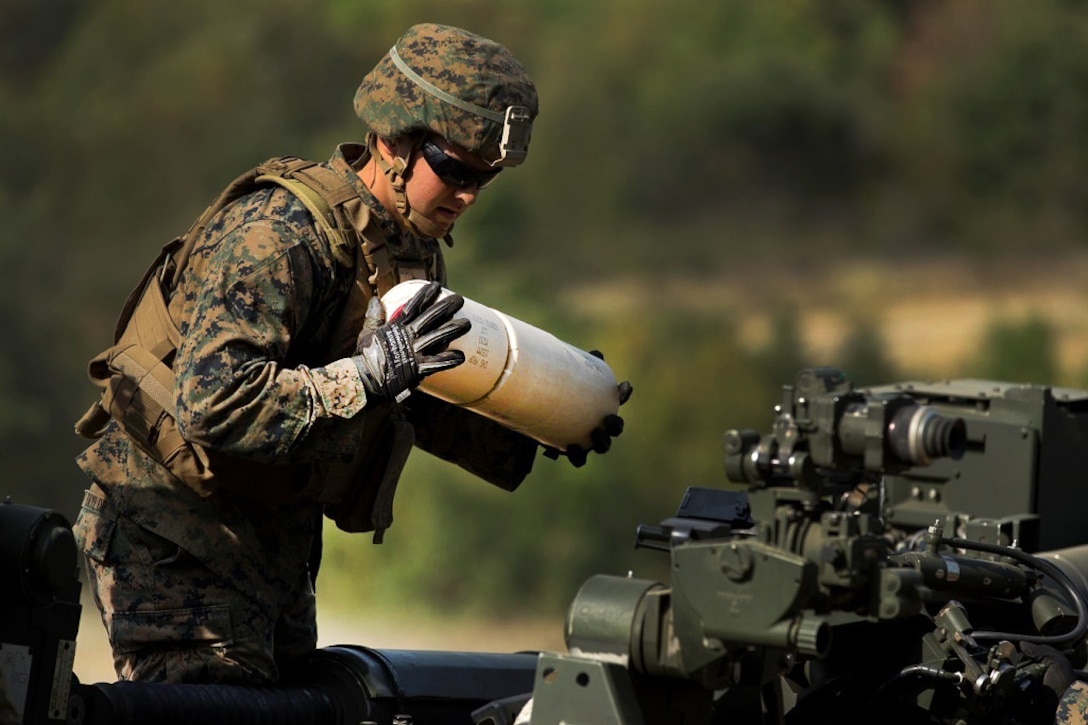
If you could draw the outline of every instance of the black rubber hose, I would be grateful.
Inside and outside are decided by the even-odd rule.
[[[1048,561],[1014,548],[957,538],[942,538],[941,543],[955,548],[970,549],[1012,558],[1047,574],[1065,591],[1076,609],[1077,624],[1069,633],[1057,635],[1030,635],[1000,632],[982,631],[971,632],[971,636],[976,639],[1022,641],[1055,646],[1064,645],[1079,640],[1088,630],[1088,608],[1073,582],[1066,573]]]

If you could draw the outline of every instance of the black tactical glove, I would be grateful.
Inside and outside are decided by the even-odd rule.
[[[1037,661],[1046,666],[1041,683],[1047,689],[1044,705],[1047,709],[1056,708],[1063,695],[1076,678],[1074,669],[1069,659],[1054,647],[1028,642],[1022,642],[1019,647],[1023,655]]]
[[[428,375],[454,367],[464,362],[464,353],[445,349],[448,344],[466,333],[472,324],[466,319],[451,319],[464,303],[463,297],[454,293],[436,302],[442,288],[439,282],[431,282],[422,288],[388,321],[384,321],[384,310],[377,296],[371,298],[362,330],[359,335],[353,360],[359,370],[368,398],[385,401],[400,400],[406,392],[417,386]]]
[[[575,444],[569,445],[564,452],[550,446],[544,448],[544,455],[555,460],[561,455],[565,455],[574,467],[580,467],[585,465],[589,452],[603,454],[609,451],[612,443],[612,439],[618,436],[624,431],[624,419],[617,414],[609,414],[603,419],[600,425],[591,432],[591,447],[587,449]],[[629,382],[624,381],[618,384],[619,394],[619,405],[622,406],[629,398],[634,389]],[[602,360],[605,356],[599,351],[592,349],[589,353]]]

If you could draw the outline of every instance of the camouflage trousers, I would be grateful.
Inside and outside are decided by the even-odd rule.
[[[95,485],[86,492],[74,529],[85,556],[89,582],[112,647],[115,671],[121,680],[250,684],[268,684],[279,680],[281,667],[292,658],[316,648],[315,593],[306,568],[300,567],[297,582],[279,597],[269,597],[263,582],[224,578],[179,545],[118,514],[102,489]]]

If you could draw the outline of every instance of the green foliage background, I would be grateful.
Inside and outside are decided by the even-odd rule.
[[[884,351],[879,326],[861,312],[835,360],[813,360],[803,346],[798,309],[776,304],[770,341],[759,349],[741,342],[739,310],[690,302],[702,290],[742,278],[751,288],[780,271],[819,278],[844,259],[902,260],[953,253],[978,261],[1075,255],[1088,226],[1088,6],[1068,0],[678,0],[643,4],[621,0],[402,0],[395,2],[256,0],[161,2],[142,0],[8,0],[0,5],[0,254],[4,352],[0,357],[0,492],[75,515],[84,481],[71,461],[82,445],[70,427],[94,395],[84,376],[85,361],[107,344],[119,305],[159,246],[181,230],[239,171],[275,154],[327,158],[335,143],[363,136],[350,104],[356,83],[408,25],[425,20],[457,24],[506,43],[531,71],[543,99],[530,163],[504,176],[460,225],[449,263],[456,289],[586,348],[598,348],[637,391],[624,411],[628,429],[612,453],[580,470],[544,459],[514,497],[492,489],[437,461],[414,458],[397,499],[397,525],[381,547],[331,531],[320,594],[331,606],[415,607],[443,614],[557,614],[587,575],[599,571],[652,573],[661,562],[630,547],[635,525],[669,516],[686,486],[723,484],[718,440],[723,429],[766,426],[779,388],[802,364],[839,364],[865,385],[904,375],[978,376],[1075,384],[1056,364],[1046,320],[997,320],[978,355],[957,370],[899,371]]]

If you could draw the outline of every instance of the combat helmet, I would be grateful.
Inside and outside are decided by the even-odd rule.
[[[392,183],[398,210],[421,236],[436,236],[428,222],[412,212],[405,193],[403,173],[414,150],[422,140],[421,131],[429,131],[499,167],[517,166],[525,159],[538,104],[535,87],[521,63],[503,45],[459,28],[426,22],[412,26],[364,78],[354,97],[355,112],[370,130],[368,142],[377,162]],[[416,144],[397,149],[397,157],[391,166],[374,149],[375,135],[389,139],[414,138]]]

